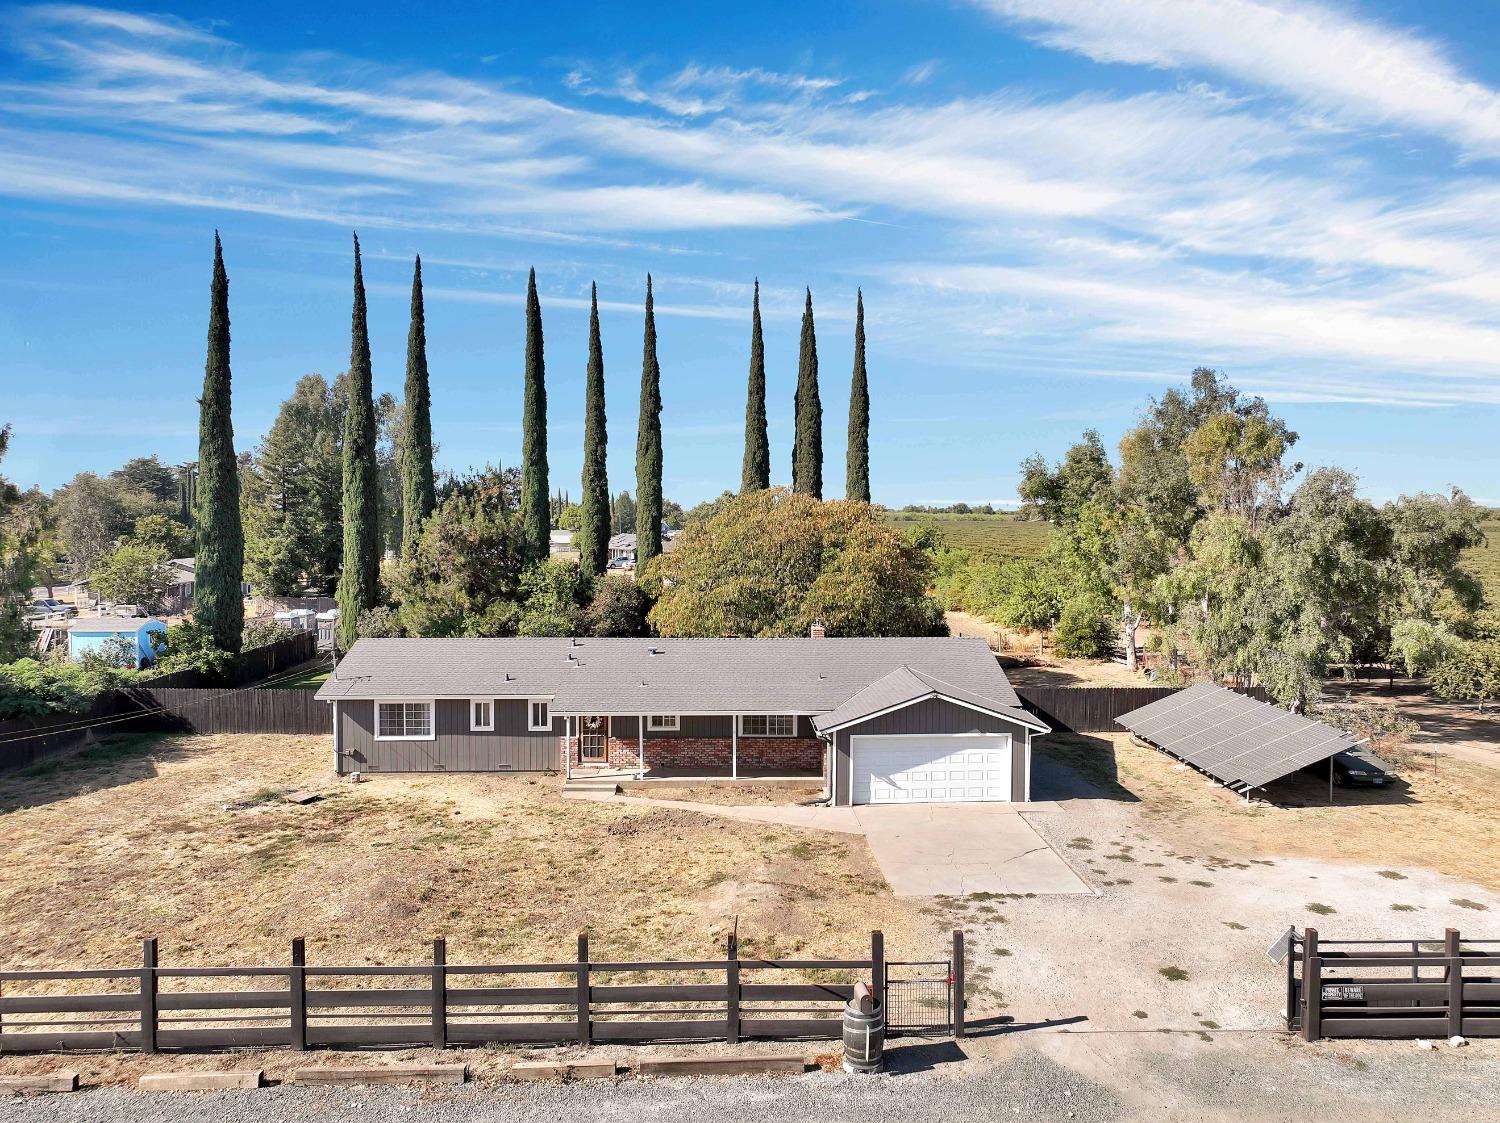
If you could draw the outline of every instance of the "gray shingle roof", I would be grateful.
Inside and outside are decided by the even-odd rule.
[[[939,680],[967,696],[986,699],[986,706],[1020,708],[1020,701],[982,638],[655,639],[360,639],[317,693],[319,699],[477,697],[553,697],[553,711],[560,714],[719,713],[828,713],[901,666]]]
[[[1284,775],[1353,747],[1359,740],[1346,732],[1211,683],[1201,683],[1117,718],[1121,726],[1237,789],[1260,787]]]
[[[1044,731],[1050,728],[1017,705],[1000,700],[992,694],[977,694],[903,665],[861,690],[834,710],[815,719],[814,723],[820,733],[859,721],[877,714],[932,697],[941,697],[1013,718],[1022,723]]]

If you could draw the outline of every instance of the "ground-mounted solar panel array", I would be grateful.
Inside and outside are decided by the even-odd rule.
[[[1357,745],[1358,739],[1344,731],[1213,684],[1198,684],[1121,716],[1116,721],[1127,730],[1238,791],[1248,791]]]

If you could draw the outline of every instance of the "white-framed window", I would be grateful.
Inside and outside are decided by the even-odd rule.
[[[550,731],[552,727],[552,721],[550,715],[550,699],[531,699],[528,705],[528,728],[532,731]]]
[[[740,714],[740,735],[750,737],[795,737],[796,721],[795,715],[777,714]]]
[[[680,731],[680,715],[647,715],[647,732],[666,731]]]
[[[493,731],[495,727],[494,720],[494,699],[470,699],[470,725],[471,731]]]
[[[393,700],[376,702],[376,740],[431,740],[435,739],[434,702],[430,700],[421,701]]]

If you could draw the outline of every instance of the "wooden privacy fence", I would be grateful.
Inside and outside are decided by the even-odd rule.
[[[1500,940],[1462,940],[1457,929],[1446,929],[1443,940],[1321,940],[1316,929],[1308,928],[1300,938],[1293,932],[1286,964],[1287,1028],[1300,1031],[1304,1039],[1376,1037],[1395,1038],[1500,1037]]]
[[[1181,687],[1106,687],[1092,686],[1070,687],[1027,687],[1016,687],[1024,708],[1045,720],[1054,728],[1079,732],[1121,732],[1115,719],[1129,712],[1177,693]],[[1263,687],[1233,687],[1238,692],[1265,702],[1267,696]]]
[[[185,670],[157,676],[144,680],[151,689],[217,686],[221,689],[253,683],[317,658],[317,637],[315,632],[301,632],[281,640],[242,652],[237,657],[227,677],[216,679],[197,670]]]
[[[327,966],[307,964],[303,940],[292,940],[289,963],[280,966],[162,967],[155,938],[144,940],[140,966],[108,970],[0,971],[0,1052],[133,1049],[145,1052],[253,1047],[375,1046],[436,1047],[485,1044],[620,1043],[661,1041],[838,1038],[842,1008],[852,993],[852,984],[787,978],[810,973],[856,972],[868,975],[877,994],[883,993],[886,971],[883,936],[872,931],[869,958],[843,960],[741,959],[736,935],[729,935],[724,959],[696,961],[611,962],[590,960],[587,933],[579,937],[574,962],[470,965],[449,963],[444,940],[434,940],[431,963],[405,966]],[[33,993],[40,984],[89,984],[95,993]],[[652,984],[628,978],[643,975],[689,976],[694,980]],[[961,1003],[955,1003],[954,1033],[963,1035]],[[955,932],[955,952],[962,955],[962,935]],[[100,992],[129,983],[130,989]]]
[[[169,732],[310,734],[332,734],[331,705],[317,701],[313,689],[273,688],[232,690],[208,688],[160,688],[153,685],[119,690],[124,699],[121,712],[144,711],[147,715],[130,724],[130,729]]]

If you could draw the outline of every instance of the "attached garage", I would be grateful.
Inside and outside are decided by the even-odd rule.
[[[1013,747],[1010,733],[966,736],[940,735],[851,736],[850,742],[853,804],[1009,801],[1013,799]]]
[[[1047,725],[1021,708],[1014,697],[987,698],[903,666],[831,713],[815,719],[815,727],[832,745],[831,801],[837,805],[882,805],[961,802],[1024,802],[1030,799],[1031,737],[1051,731]]]

